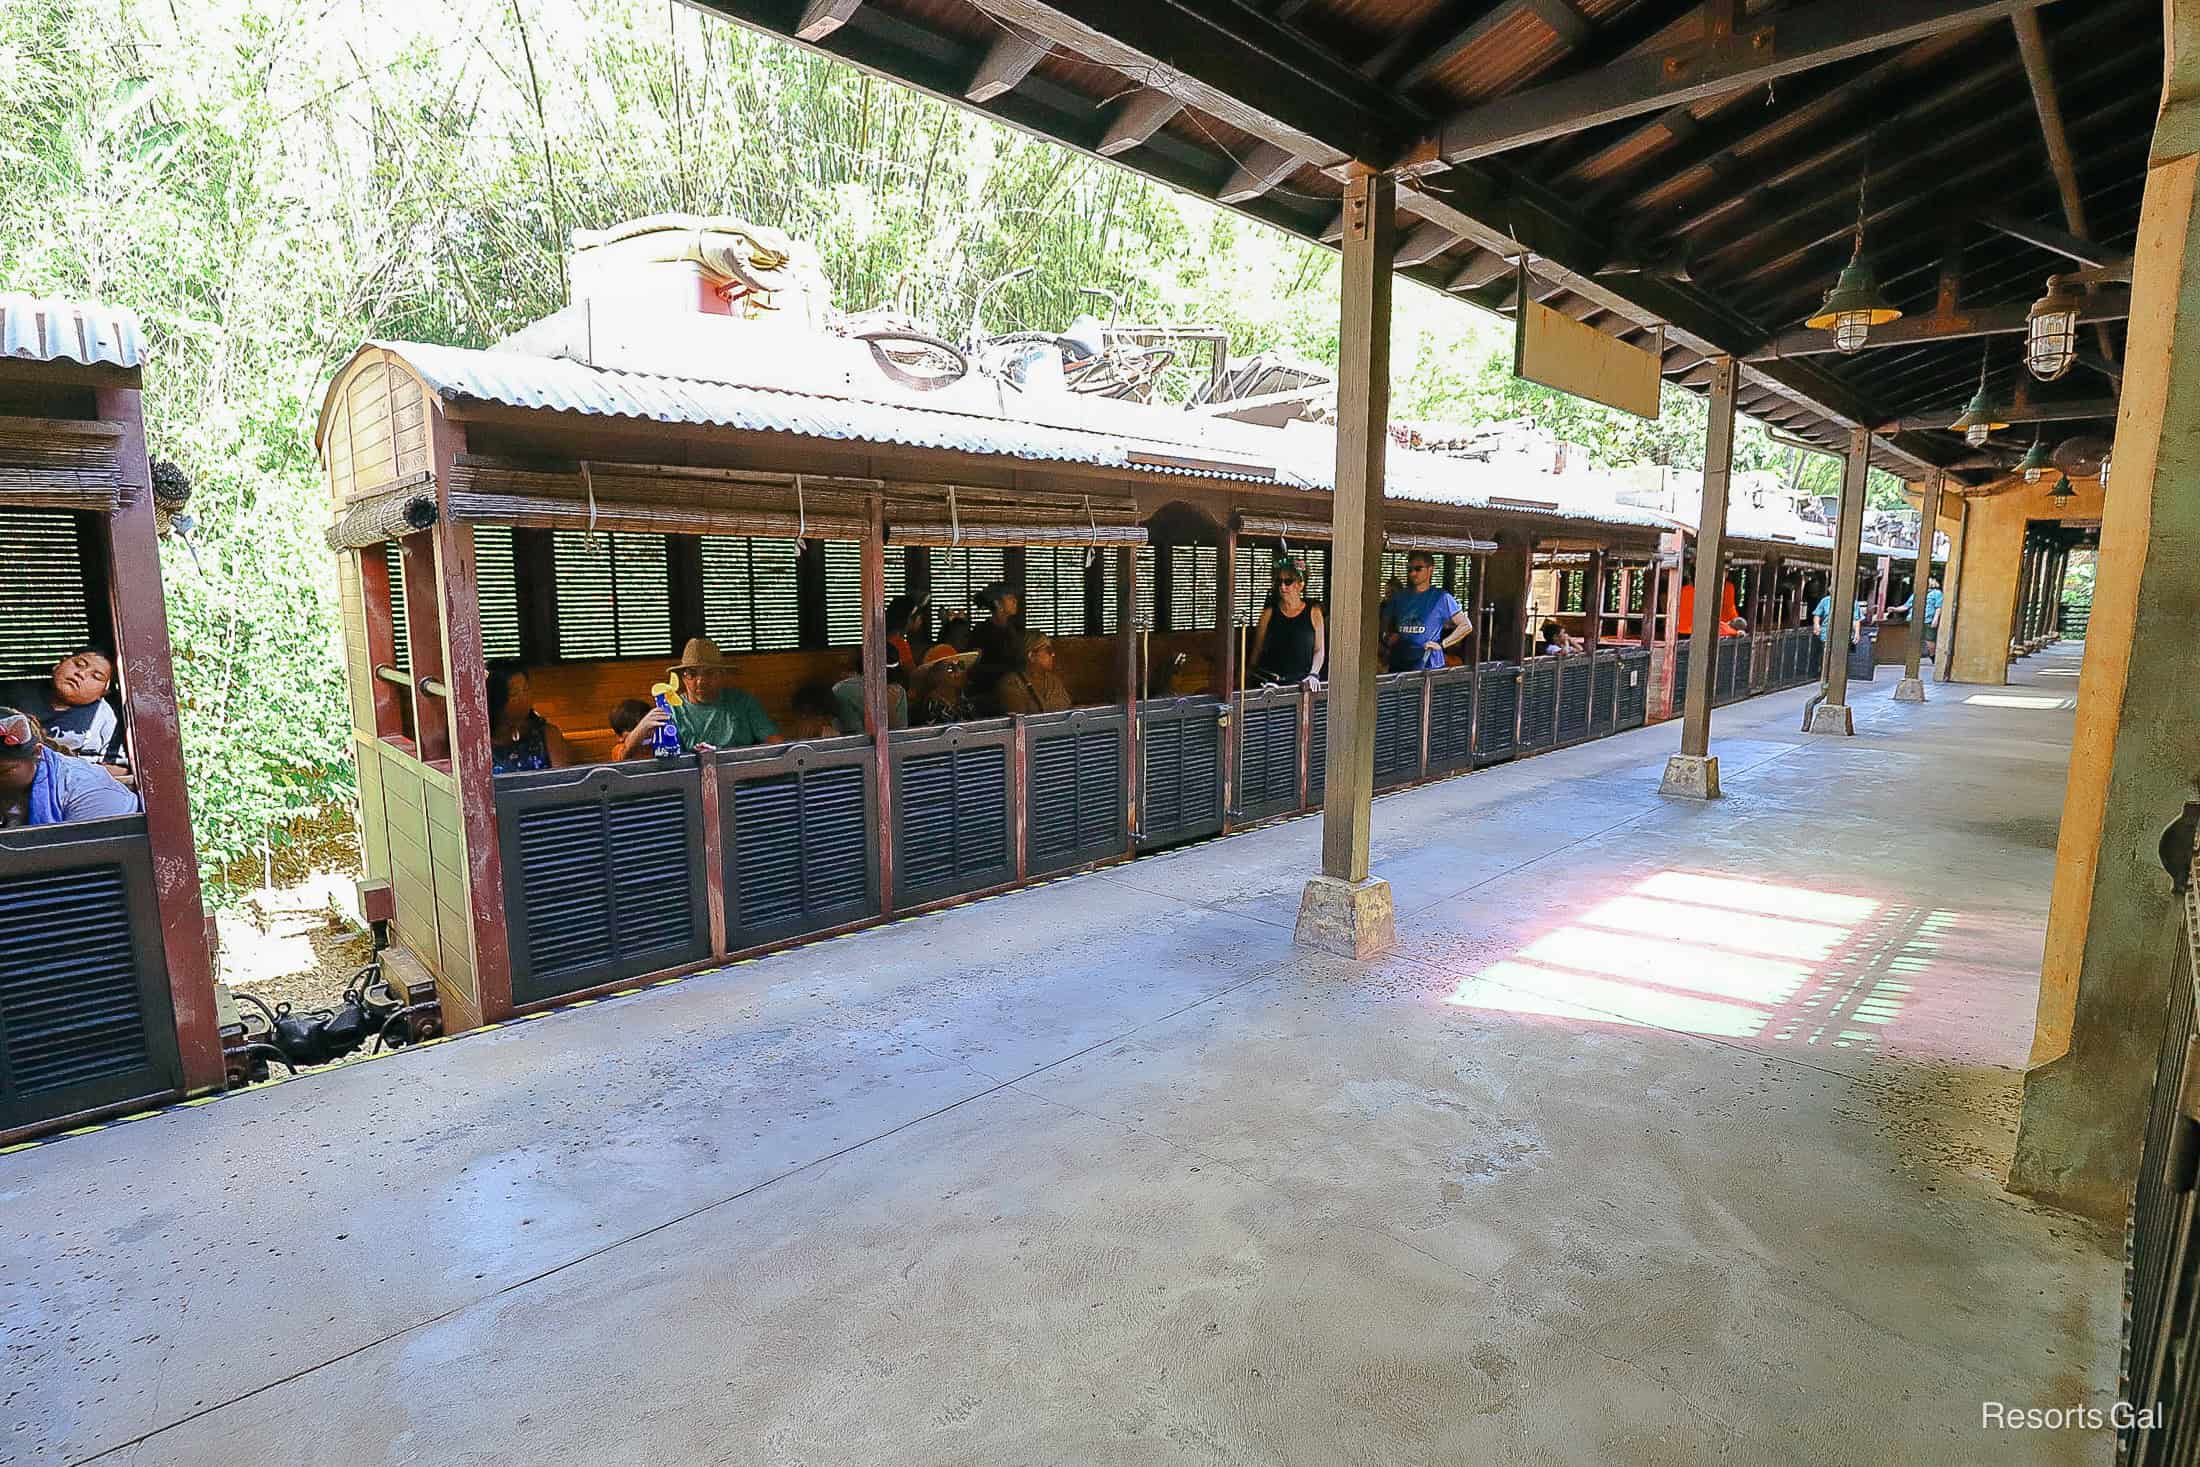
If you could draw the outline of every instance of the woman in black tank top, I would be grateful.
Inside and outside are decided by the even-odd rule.
[[[1320,675],[1326,663],[1325,625],[1321,609],[1305,600],[1303,576],[1296,562],[1285,560],[1278,564],[1271,604],[1262,611],[1256,631],[1252,662],[1257,682],[1291,684]]]

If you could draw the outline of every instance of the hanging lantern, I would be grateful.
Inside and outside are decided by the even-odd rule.
[[[2041,381],[2052,381],[2065,374],[2076,359],[2079,318],[2085,297],[2062,276],[2050,276],[2047,293],[2030,307],[2027,320],[2025,361],[2028,369]]]
[[[2067,476],[2059,476],[2057,483],[2049,493],[2049,500],[2059,507],[2076,498],[2076,493]]]
[[[1966,443],[1974,447],[1985,446],[1992,433],[2010,425],[1999,417],[1988,396],[1986,376],[1989,347],[1982,349],[1981,367],[1977,389],[1956,420],[1950,425],[1952,429],[1962,431]]]
[[[2034,442],[2016,468],[2022,472],[2026,484],[2036,484],[2043,478],[2046,471],[2053,466],[2050,454],[2042,440],[2036,436]]]
[[[1852,256],[1825,297],[1819,311],[1804,321],[1806,328],[1831,331],[1837,351],[1850,354],[1864,347],[1871,328],[1898,319],[1903,313],[1882,299],[1872,268],[1864,258],[1865,186],[1869,169],[1859,175],[1858,214],[1853,237]]]

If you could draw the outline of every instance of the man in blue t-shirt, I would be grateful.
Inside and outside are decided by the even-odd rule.
[[[1406,588],[1394,594],[1383,608],[1383,617],[1396,629],[1388,663],[1390,671],[1402,671],[1444,667],[1446,650],[1462,642],[1472,630],[1467,615],[1450,593],[1433,585],[1433,555],[1419,550],[1409,553]]]

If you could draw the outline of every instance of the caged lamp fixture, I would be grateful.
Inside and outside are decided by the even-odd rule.
[[[1806,328],[1831,331],[1837,351],[1850,354],[1864,347],[1871,328],[1898,319],[1902,313],[1881,296],[1873,271],[1864,254],[1867,167],[1859,176],[1857,221],[1854,230],[1851,259],[1828,291],[1818,312],[1805,320]]]
[[[1963,432],[1966,444],[1975,447],[1984,446],[1992,433],[2010,426],[2001,418],[1989,398],[1986,378],[1989,349],[1983,348],[1978,386],[1973,396],[1950,427]]]
[[[2016,467],[2021,472],[2026,483],[2037,484],[2052,466],[2051,456],[2042,439],[2036,435],[2033,443]]]

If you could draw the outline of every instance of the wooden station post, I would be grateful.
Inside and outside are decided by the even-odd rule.
[[[1696,605],[1690,633],[1690,656],[1680,752],[1670,758],[1660,785],[1661,794],[1713,800],[1721,795],[1716,758],[1709,753],[1710,722],[1723,603],[1723,562],[1738,372],[1736,359],[1724,355],[1713,361],[1706,454],[1695,565]]]
[[[1345,190],[1335,477],[1329,611],[1329,691],[1323,825],[1323,870],[1305,888],[1296,929],[1298,944],[1354,958],[1373,956],[1395,944],[1390,886],[1369,874],[1376,710],[1377,631],[1373,611],[1383,536],[1393,258],[1396,244],[1394,177],[1356,166]]]
[[[1852,429],[1842,485],[1834,567],[1828,594],[1830,604],[1825,643],[1824,678],[1825,694],[1822,703],[1813,711],[1808,732],[1853,736],[1854,718],[1846,702],[1850,640],[1853,629],[1863,510],[1871,434],[1866,427]]]
[[[1921,519],[1911,587],[1911,635],[1906,658],[1905,674],[1894,692],[1895,702],[1927,702],[1921,675],[1925,643],[1930,629],[1926,609],[1931,577],[1933,549],[1941,484],[1940,475],[1927,477],[1921,487]]]

